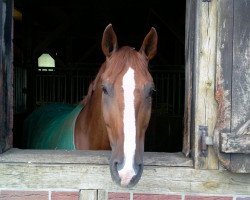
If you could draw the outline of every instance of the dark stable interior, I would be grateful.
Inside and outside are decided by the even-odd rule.
[[[158,34],[158,52],[156,56],[150,63],[150,68],[156,87],[156,91],[153,97],[153,110],[149,126],[146,133],[145,146],[145,151],[164,152],[177,152],[182,150],[182,146],[185,80],[184,54],[185,44],[185,1],[167,1],[156,0],[149,2],[144,1],[100,0],[85,1],[43,0],[36,1],[28,0],[14,0],[14,32],[13,36],[14,60],[14,144],[15,148],[26,148],[22,142],[22,129],[23,121],[28,114],[37,107],[47,103],[55,102],[78,103],[87,92],[88,85],[95,75],[105,58],[101,50],[101,42],[102,34],[106,26],[111,23],[117,35],[119,46],[128,45],[139,49],[145,36],[149,31],[151,27],[155,27]],[[38,70],[38,58],[44,53],[48,53],[55,61],[55,68],[54,72]],[[69,79],[76,74],[77,80]]]

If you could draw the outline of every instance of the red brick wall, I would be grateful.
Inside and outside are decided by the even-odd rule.
[[[53,192],[45,191],[9,191],[3,190],[1,191],[0,192],[0,200],[78,200],[79,198],[79,192],[69,192],[51,191]]]
[[[7,191],[3,190],[1,191],[0,192],[0,199],[3,200],[35,200],[33,199],[40,200],[48,200],[48,192],[44,191]]]
[[[112,192],[108,192],[107,196],[108,200],[250,200],[250,196],[230,195],[221,196],[203,195],[196,195],[170,194],[156,194],[140,193]],[[80,191],[20,191],[0,190],[0,200],[76,200],[80,199]]]

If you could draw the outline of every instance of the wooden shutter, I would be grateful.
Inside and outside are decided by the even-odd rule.
[[[214,135],[214,142],[219,159],[224,166],[232,171],[236,172],[249,173],[250,171],[250,0],[219,0],[218,9],[218,34],[216,77],[216,99],[218,103],[218,119]]]
[[[13,81],[12,50],[12,8],[13,4],[12,0],[0,0],[0,153],[6,150],[12,146],[12,138],[13,116]]]

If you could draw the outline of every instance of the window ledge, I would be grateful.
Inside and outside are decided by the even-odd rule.
[[[94,151],[84,150],[86,151],[78,150],[73,151],[59,150],[25,150],[13,148],[0,155],[0,163],[27,163],[40,164],[38,163],[45,164],[93,164],[108,165],[109,163],[110,151]],[[148,152],[144,152],[144,166],[171,166],[192,167],[193,163],[192,159],[185,157],[183,153],[180,152],[176,153],[168,153]]]
[[[237,174],[229,172],[225,170],[204,170],[194,169],[191,159],[186,158],[182,153],[145,153],[145,167],[141,179],[136,187],[129,189],[118,187],[111,179],[109,166],[107,165],[110,151],[69,151],[53,150],[49,151],[45,150],[29,150],[11,149],[0,156],[0,189],[9,190],[73,190],[95,189],[99,190],[112,191],[156,193],[207,193],[223,195],[224,194],[249,194],[250,188],[250,174]]]

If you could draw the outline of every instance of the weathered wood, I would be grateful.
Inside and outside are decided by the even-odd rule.
[[[214,145],[221,163],[228,169],[234,172],[240,172],[245,173],[250,172],[250,155],[245,153],[249,152],[249,144],[248,146],[249,141],[244,141],[242,139],[250,140],[248,136],[238,136],[236,132],[243,123],[249,120],[250,111],[249,108],[250,95],[249,76],[250,72],[249,68],[250,64],[249,53],[249,43],[250,37],[249,24],[245,19],[250,17],[250,4],[242,0],[235,1],[231,0],[225,1],[221,0],[219,3],[219,7],[218,11],[219,15],[218,22],[217,62],[216,85],[216,98],[219,106],[218,109],[218,120],[214,134]],[[221,151],[231,152],[231,154],[224,153]],[[238,154],[232,154],[233,150]],[[230,147],[227,145],[236,145]],[[241,143],[242,140],[242,147],[240,147]]]
[[[29,150],[11,149],[5,153],[0,155],[0,162],[6,163],[10,162],[40,164],[38,163],[47,164],[60,164],[64,163],[73,164],[75,163],[80,164],[95,164],[108,165],[109,163],[110,151],[74,151],[52,150]],[[181,153],[164,153],[148,152],[144,152],[144,164],[150,166],[183,166],[183,167],[187,166],[191,167],[193,164],[192,160]]]
[[[93,189],[91,190],[81,190],[80,192],[80,196],[79,200],[96,200],[100,198],[98,198],[98,194],[97,190],[93,190]]]
[[[4,46],[3,45],[2,40],[0,40],[1,41],[0,48],[0,153],[2,153],[2,152],[5,147],[5,135],[3,134],[5,130],[4,127],[4,121],[5,115],[4,108],[4,104],[3,104],[5,99],[4,98],[4,89],[3,84],[4,86],[3,79],[4,81],[3,76],[4,76],[3,71],[4,66],[3,63],[3,58],[2,54]],[[4,27],[3,18],[4,14],[3,10],[3,0],[0,0],[0,13],[3,13],[3,14],[0,15],[0,38],[3,38],[4,32]]]
[[[219,159],[223,166],[227,166],[231,155],[224,154],[220,152],[220,131],[226,132],[230,132],[231,112],[231,95],[229,95],[229,91],[231,87],[231,83],[232,63],[232,47],[232,42],[233,32],[232,30],[233,26],[233,8],[232,6],[233,0],[226,1],[220,0],[218,3],[218,17],[217,54],[216,77],[216,94],[215,94],[218,105],[217,116],[218,118],[215,130],[214,131],[214,147]],[[222,70],[226,68],[228,70]]]
[[[236,132],[246,121],[250,120],[250,22],[249,24],[250,16],[250,0],[238,0],[234,2],[234,13],[233,48],[233,58],[232,81],[232,91],[231,89],[232,97],[232,113],[231,128],[231,132]]]
[[[229,95],[229,91],[231,88],[232,61],[232,54],[233,22],[233,0],[223,1],[225,0],[220,0],[218,3],[218,32],[217,39],[218,37],[217,46],[217,55],[216,78],[216,99],[218,103],[218,109],[217,113],[218,117],[214,138],[214,145],[219,146],[219,133],[222,129],[225,132],[230,132],[231,114],[231,95]],[[219,130],[217,133],[217,129]]]
[[[0,189],[6,189],[31,190],[44,188],[42,190],[57,190],[61,188],[68,189],[94,189],[119,192],[120,191],[130,192],[131,191],[141,192],[164,193],[178,192],[179,193],[198,193],[227,194],[231,194],[244,195],[249,194],[250,188],[250,174],[239,174],[231,173],[225,170],[221,171],[217,170],[199,170],[188,167],[175,167],[153,166],[146,166],[141,179],[137,186],[129,190],[118,187],[111,179],[108,165],[86,164],[44,164],[22,163],[15,163],[0,163],[1,178],[0,181]]]
[[[13,64],[12,66],[13,60],[13,47],[12,40],[13,36],[12,23],[12,18],[13,0],[7,1],[0,0],[0,59],[0,153],[13,146],[12,145],[13,135],[12,131],[13,125]]]
[[[193,100],[195,105],[194,110],[194,131],[194,145],[195,167],[202,169],[218,169],[218,162],[217,157],[212,147],[208,147],[208,157],[202,157],[201,154],[200,145],[199,140],[200,142],[199,126],[208,126],[208,136],[212,137],[214,128],[216,123],[216,116],[217,104],[214,97],[215,74],[216,56],[216,41],[217,19],[217,1],[207,2],[197,1],[197,12],[196,19],[197,17],[196,28],[197,33],[196,38],[196,46],[195,53],[196,59],[193,72],[194,93]]]
[[[103,190],[97,190],[98,194],[98,200],[107,200],[108,199],[108,195],[107,191]]]
[[[244,127],[244,123],[250,120],[250,111],[249,107],[250,103],[250,26],[249,22],[250,18],[250,1],[239,0],[234,2],[234,32],[233,45],[234,43],[233,52],[233,64],[232,87],[232,114],[231,131],[235,132],[237,131],[236,135],[240,134],[239,127]],[[250,154],[243,154],[250,151],[249,145],[250,141],[250,135],[245,137],[246,141],[242,142],[241,150],[242,148],[242,154],[231,153],[231,167],[233,171],[237,171],[250,173]]]
[[[235,133],[221,133],[221,150],[226,153],[250,153],[250,120],[248,120],[243,126],[239,128],[239,130]]]
[[[250,135],[239,135],[231,133],[221,133],[221,150],[226,153],[250,153]],[[249,169],[250,171],[250,167],[249,165]]]
[[[192,69],[194,64],[195,36],[195,24],[196,6],[196,2],[191,0],[187,0],[186,3],[186,19],[185,48],[185,103],[184,122],[184,126],[183,143],[183,147],[182,151],[185,155],[189,155],[190,151],[190,143],[191,125],[191,121],[192,103],[191,105],[193,92],[192,81]]]

